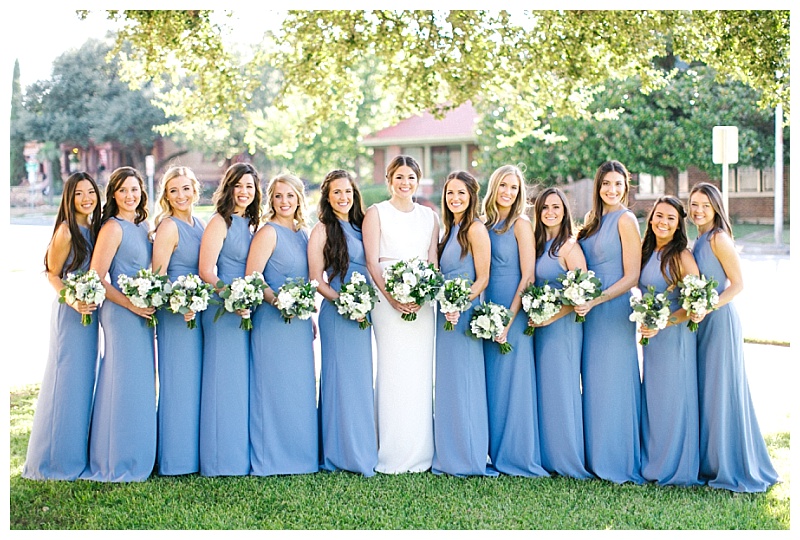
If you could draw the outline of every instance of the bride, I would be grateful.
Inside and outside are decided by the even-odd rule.
[[[378,442],[378,463],[375,470],[382,473],[422,472],[430,469],[434,452],[432,403],[434,334],[435,318],[432,306],[398,302],[386,293],[383,269],[399,261],[418,257],[438,266],[437,250],[439,230],[438,217],[431,209],[415,203],[413,198],[421,176],[420,166],[412,157],[399,155],[388,164],[386,176],[391,198],[368,208],[363,223],[363,240],[368,270],[380,293],[378,302],[372,313],[377,350],[375,393],[375,407]],[[406,313],[417,313],[416,321],[406,321],[400,317]]]

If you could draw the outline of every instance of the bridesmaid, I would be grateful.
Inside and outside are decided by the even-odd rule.
[[[71,304],[60,304],[57,297],[52,308],[48,359],[38,398],[22,477],[39,480],[75,480],[87,465],[88,438],[98,353],[98,319],[93,315],[91,325],[84,327],[81,321],[83,314],[93,314],[98,306],[78,301]],[[53,233],[44,258],[45,271],[50,284],[59,293],[64,287],[62,279],[69,273],[88,269],[94,243],[100,227],[99,189],[93,178],[85,172],[79,172],[71,175],[64,184],[63,195],[56,218]]]
[[[385,172],[391,198],[368,208],[364,219],[363,240],[368,271],[379,292],[379,301],[372,313],[377,351],[376,358],[375,406],[378,441],[378,463],[375,471],[390,474],[428,471],[431,467],[434,451],[433,424],[433,369],[435,318],[432,306],[398,302],[386,293],[382,271],[400,261],[416,257],[438,267],[437,249],[439,232],[438,217],[432,210],[413,201],[422,174],[418,163],[411,156],[399,155],[392,159]],[[405,313],[417,313],[416,321],[404,321],[401,316]]]
[[[359,323],[341,316],[333,303],[338,297],[341,284],[350,281],[354,270],[368,278],[361,230],[364,217],[361,194],[352,176],[345,170],[333,170],[327,174],[320,188],[321,194],[318,211],[319,221],[312,229],[308,247],[309,276],[319,283],[318,292],[324,298],[319,315],[321,362],[319,408],[320,412],[321,468],[328,471],[345,470],[361,474],[367,477],[373,476],[377,460],[377,442],[375,430],[372,355],[372,331],[359,329]]]
[[[248,332],[239,328],[243,312],[237,314],[225,313],[214,323],[215,310],[209,308],[201,316],[203,328],[203,348],[200,414],[200,474],[204,476],[238,476],[250,474],[249,437],[248,433],[249,411],[248,391],[249,385],[250,337]],[[213,196],[215,210],[206,227],[200,244],[199,275],[206,282],[216,287],[219,280],[228,285],[235,278],[244,276],[247,258],[254,231],[258,226],[261,213],[261,193],[259,175],[252,165],[245,163],[235,163],[228,168]]]
[[[730,223],[723,206],[720,191],[710,183],[699,183],[694,186],[690,194],[691,219],[697,227],[699,235],[694,244],[694,254],[701,274],[718,282],[719,302],[715,310],[703,318],[694,316],[695,323],[702,320],[697,333],[697,349],[700,415],[700,476],[709,486],[739,492],[763,492],[780,480],[772,464],[760,430],[750,394],[744,363],[741,323],[733,299],[744,288],[739,257],[734,245]]]
[[[497,471],[487,468],[487,453],[489,438],[484,356],[482,342],[466,335],[474,306],[479,303],[481,294],[488,284],[491,258],[491,249],[488,231],[479,218],[479,184],[472,175],[464,171],[451,172],[443,187],[442,207],[444,234],[438,248],[440,268],[446,279],[464,277],[473,281],[469,297],[473,306],[461,313],[438,314],[439,321],[436,336],[436,382],[434,408],[434,436],[435,448],[432,470],[435,474],[446,473],[456,476],[487,475],[497,476]],[[456,325],[453,331],[443,331],[444,319]]]
[[[680,201],[671,195],[657,199],[648,217],[642,248],[639,287],[644,294],[649,286],[655,286],[655,293],[666,293],[670,302],[671,314],[666,328],[659,330],[640,326],[641,335],[650,339],[649,344],[643,347],[642,416],[642,474],[645,479],[661,485],[692,486],[702,484],[699,480],[699,424],[696,351],[696,336],[687,326],[688,315],[680,305],[680,283],[688,274],[699,275],[696,262],[688,248],[685,219],[686,213]]]
[[[557,314],[537,326],[534,335],[534,343],[542,466],[550,473],[582,479],[592,478],[585,465],[582,403],[580,380],[580,368],[584,325],[574,322],[573,307],[565,304]],[[574,227],[568,202],[563,192],[559,188],[551,187],[541,192],[536,199],[534,210],[535,222],[534,231],[536,255],[535,273],[536,279],[535,285],[541,287],[546,282],[553,287],[560,288],[558,276],[576,268],[587,271],[584,254],[574,235]]]
[[[199,472],[199,442],[200,400],[203,342],[202,320],[195,329],[187,329],[186,322],[195,318],[194,311],[183,315],[172,313],[164,307],[158,313],[157,337],[159,394],[158,399],[158,427],[157,462],[159,475],[179,475]],[[193,206],[199,199],[200,185],[191,168],[176,166],[167,170],[162,179],[158,201],[161,212],[156,216],[152,266],[154,272],[167,275],[173,283],[179,276],[190,274],[199,275],[198,265],[200,244],[205,224],[193,215]]]
[[[516,166],[506,165],[494,171],[490,178],[486,195],[483,201],[483,211],[491,242],[491,273],[484,300],[504,305],[510,309],[512,318],[503,335],[495,341],[484,341],[489,422],[489,452],[492,464],[499,472],[510,475],[532,477],[549,476],[541,464],[533,342],[524,332],[528,322],[525,317],[516,317],[522,307],[520,293],[535,277],[535,256],[533,230],[529,219],[524,213],[526,202],[525,182],[521,171]],[[508,342],[512,347],[512,352],[502,355],[498,343]]]
[[[629,173],[619,161],[607,161],[598,168],[594,179],[593,204],[578,235],[588,266],[601,281],[603,289],[601,296],[573,309],[576,313],[585,316],[581,371],[583,388],[585,452],[587,469],[599,478],[618,483],[631,482],[642,483],[640,433],[641,380],[639,371],[635,324],[630,321],[629,291],[638,283],[641,258],[641,239],[636,218],[626,207],[629,190]]]
[[[252,361],[250,368],[250,419],[249,423],[251,474],[259,476],[315,473],[319,467],[319,452],[315,370],[313,344],[315,332],[312,319],[300,320],[294,319],[287,325],[274,305],[279,289],[287,279],[300,277],[308,279],[308,234],[305,228],[307,213],[303,182],[292,174],[282,174],[272,179],[267,189],[266,225],[259,230],[254,237],[247,260],[246,273],[262,272],[268,287],[264,292],[265,303],[255,310],[251,339]]]
[[[100,310],[100,323],[103,329],[104,354],[99,367],[91,426],[89,452],[89,465],[81,478],[98,481],[121,482],[146,480],[153,471],[156,449],[156,408],[154,331],[146,325],[156,309],[136,307],[116,286],[117,277],[122,274],[132,276],[141,269],[150,267],[152,253],[147,216],[147,196],[141,174],[131,167],[121,167],[111,173],[106,191],[106,201],[103,211],[102,224],[90,265],[103,280],[106,291],[106,300]]]

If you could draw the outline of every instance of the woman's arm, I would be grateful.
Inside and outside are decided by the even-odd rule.
[[[251,242],[247,259],[246,266],[245,275],[250,275],[254,272],[259,272],[263,273],[267,263],[273,252],[277,243],[277,233],[272,225],[267,224],[256,232]],[[274,306],[274,302],[276,298],[277,292],[272,290],[268,285],[264,292],[264,300],[269,304]]]
[[[166,218],[158,226],[153,244],[153,254],[151,267],[154,273],[162,275],[166,275],[172,254],[177,247],[179,239],[179,234],[178,227],[171,218]]]
[[[584,254],[580,245],[574,238],[570,238],[559,250],[559,261],[562,267],[571,270],[580,269],[585,272],[587,271],[587,266]],[[546,326],[573,312],[573,306],[569,305],[562,305],[561,309],[551,318],[538,325],[532,325],[536,327]]]
[[[431,211],[433,215],[433,220],[434,222],[430,241],[428,251],[428,262],[434,265],[435,268],[439,269],[438,252],[438,245],[440,233],[440,228],[438,215],[435,212]]]
[[[203,233],[200,246],[198,269],[200,278],[217,289],[217,284],[220,280],[218,276],[216,267],[218,258],[224,241],[227,235],[228,228],[224,220],[219,214],[215,214],[210,220]]]
[[[719,231],[710,238],[710,245],[714,254],[720,262],[724,271],[727,276],[729,283],[719,296],[719,301],[716,307],[718,308],[723,306],[731,301],[743,290],[744,286],[740,259],[732,239],[726,232]]]
[[[308,256],[309,278],[318,282],[317,292],[326,299],[332,302],[338,298],[338,291],[335,291],[324,278],[325,269],[324,258],[324,247],[327,240],[327,233],[324,223],[318,222],[313,228],[311,232],[308,244]]]
[[[524,214],[517,219],[514,228],[514,232],[519,255],[521,278],[510,306],[511,318],[502,335],[494,340],[500,344],[505,341],[509,330],[521,308],[521,293],[529,284],[535,280],[535,254],[533,229],[530,221]]]
[[[471,291],[469,299],[471,301],[478,297],[485,289],[488,284],[490,275],[491,255],[491,246],[489,234],[486,228],[482,223],[476,222],[471,225],[467,235],[474,262],[476,278],[471,287]]]

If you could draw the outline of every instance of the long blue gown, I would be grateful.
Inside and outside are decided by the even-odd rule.
[[[697,351],[700,417],[700,477],[708,482],[709,486],[739,492],[763,492],[780,480],[772,464],[760,430],[751,397],[744,364],[742,328],[738,314],[733,301],[706,315],[700,324],[697,334]],[[693,252],[701,274],[718,282],[717,291],[721,293],[727,285],[728,277],[711,248],[709,234],[705,233],[695,241]]]
[[[570,313],[547,325],[536,328],[533,336],[536,365],[536,374],[539,415],[539,427],[542,464],[546,471],[560,475],[583,479],[592,477],[585,464],[582,401],[580,381],[580,372],[583,331],[583,325],[575,322],[574,314]],[[537,258],[535,270],[536,276],[535,285],[541,287],[546,281],[551,287],[560,288],[557,278],[567,270],[560,266],[558,255],[554,257],[549,254],[552,239],[545,244],[543,255]]]
[[[203,336],[203,349],[200,418],[200,473],[204,476],[238,476],[250,474],[250,464],[248,424],[249,418],[248,388],[249,384],[250,344],[249,332],[239,328],[241,318],[238,314],[226,312],[214,323],[215,306],[202,313]],[[217,275],[225,284],[230,284],[234,278],[243,277],[246,269],[246,262],[252,237],[248,219],[237,215],[232,215],[232,223],[228,231],[217,260]]]
[[[647,480],[662,485],[692,486],[701,484],[699,477],[699,423],[696,352],[696,335],[688,329],[686,322],[661,329],[643,348],[642,415],[642,476]],[[667,284],[661,271],[661,251],[655,251],[641,271],[639,285],[642,292],[646,292],[648,286],[654,286],[657,294],[667,291]],[[680,308],[680,288],[676,287],[667,293],[670,303],[670,313]]]
[[[22,474],[25,478],[41,480],[49,479],[74,480],[83,472],[88,462],[88,439],[98,354],[98,317],[96,313],[92,316],[92,324],[84,327],[81,322],[82,315],[68,305],[59,303],[57,297],[52,305],[48,359],[38,397],[26,459]],[[80,232],[89,244],[91,251],[92,243],[89,229],[81,226]],[[80,270],[88,270],[90,261],[88,256]],[[73,258],[71,254],[64,267],[68,266]]]
[[[538,477],[550,475],[541,466],[533,340],[524,334],[527,324],[527,318],[522,310],[515,319],[507,335],[507,341],[512,347],[512,351],[505,355],[500,353],[499,344],[491,340],[484,340],[484,350],[489,420],[489,453],[493,467],[502,473],[517,476]],[[514,231],[515,226],[530,226],[529,222],[518,219],[504,234],[498,234],[495,230],[500,224],[489,230],[492,254],[490,279],[484,294],[485,300],[510,307],[521,278],[519,253]]]
[[[174,314],[165,308],[161,308],[158,315],[157,337],[159,394],[158,399],[158,430],[157,461],[159,475],[178,475],[199,472],[199,445],[200,401],[203,341],[202,317],[196,313],[197,329],[188,329],[182,314]],[[179,219],[172,219],[178,229],[179,241],[170,258],[167,274],[171,281],[188,274],[198,275],[199,250],[204,226],[194,217],[192,226]]]
[[[373,381],[372,334],[370,327],[361,330],[357,321],[352,321],[339,314],[335,305],[323,299],[318,320],[320,339],[321,364],[319,404],[322,454],[321,468],[328,471],[343,470],[359,473],[367,477],[374,476],[377,459],[377,441],[375,427]],[[345,281],[350,281],[355,270],[369,280],[361,232],[348,222],[339,220],[347,242],[349,265]],[[328,284],[338,292],[342,283],[341,276],[335,276]]]
[[[319,471],[319,448],[312,320],[294,318],[287,324],[274,306],[263,304],[257,308],[253,317],[251,374],[250,379],[250,440],[251,474],[257,476],[312,473]],[[287,278],[308,277],[307,248],[308,236],[305,230],[294,231],[272,222],[264,226],[272,226],[277,234],[277,242],[263,272],[266,281],[276,294]]]
[[[435,396],[434,403],[434,452],[432,472],[437,474],[445,473],[457,476],[484,475],[497,475],[496,471],[487,467],[489,436],[488,411],[483,345],[480,341],[466,335],[474,307],[479,304],[481,298],[476,298],[468,310],[460,313],[459,320],[452,331],[443,330],[445,319],[443,314],[437,311]],[[440,258],[440,269],[447,280],[462,276],[474,281],[476,276],[473,256],[469,252],[462,258],[460,245],[456,238],[461,225],[455,225]]]
[[[153,471],[156,453],[156,403],[154,330],[148,327],[146,319],[121,306],[106,300],[98,311],[104,338],[104,350],[98,372],[89,442],[89,465],[81,477],[90,480],[112,482],[145,481]],[[122,228],[123,237],[109,268],[109,277],[113,286],[117,288],[117,279],[120,274],[132,276],[141,269],[150,267],[152,249],[146,222],[136,225],[120,218],[114,218]]]
[[[631,482],[644,483],[641,473],[640,417],[641,403],[641,380],[639,371],[635,323],[629,320],[630,313],[629,294],[625,293],[595,307],[587,314],[584,326],[581,373],[583,390],[585,454],[587,469],[598,477],[617,483]],[[600,229],[593,235],[580,241],[587,263],[588,269],[594,271],[604,288],[612,285],[623,276],[622,245],[618,230],[619,219],[627,209],[602,215]]]

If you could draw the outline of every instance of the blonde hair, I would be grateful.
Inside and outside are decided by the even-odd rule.
[[[497,233],[502,234],[509,230],[518,217],[522,215],[526,208],[527,203],[527,199],[525,179],[523,173],[517,166],[511,165],[504,165],[495,170],[492,174],[489,180],[486,195],[483,200],[482,205],[482,212],[485,217],[485,224],[487,228],[491,230],[494,226],[498,224],[501,218],[497,209],[497,195],[499,184],[504,177],[508,175],[513,175],[517,177],[520,185],[518,194],[502,227],[496,230]]]
[[[272,202],[276,184],[279,182],[289,185],[298,197],[298,205],[295,211],[294,219],[298,228],[303,228],[307,226],[308,214],[308,209],[306,204],[304,184],[297,176],[289,173],[282,173],[271,180],[267,188],[266,198],[267,202],[264,214],[264,221],[270,221],[275,214]]]
[[[201,188],[200,184],[191,168],[181,166],[172,166],[164,174],[161,181],[159,189],[159,194],[157,199],[159,208],[158,213],[154,219],[154,230],[158,227],[159,223],[164,219],[173,215],[173,210],[166,197],[167,193],[166,188],[167,184],[173,179],[179,177],[186,177],[191,181],[194,193],[191,203],[195,204],[199,201]]]

